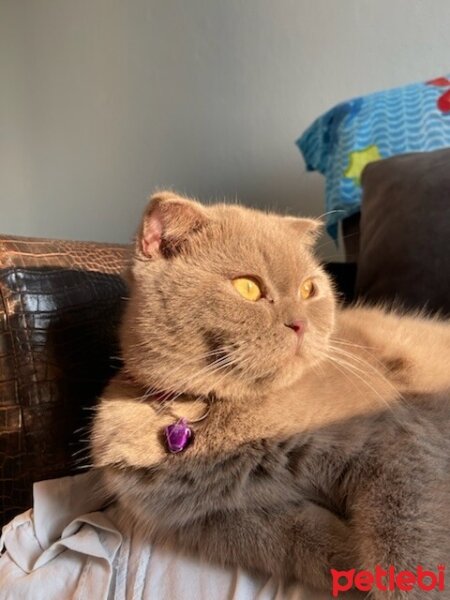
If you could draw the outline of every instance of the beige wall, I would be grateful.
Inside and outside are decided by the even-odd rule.
[[[202,198],[236,198],[254,205],[314,215],[323,213],[322,182],[319,175],[306,174],[294,141],[313,118],[338,101],[389,86],[425,79],[450,71],[449,35],[450,1],[441,0],[0,0],[0,231],[30,235],[123,241],[131,237],[147,196],[155,187],[170,186]],[[323,252],[334,252],[331,244]]]

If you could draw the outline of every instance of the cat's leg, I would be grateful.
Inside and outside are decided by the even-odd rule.
[[[450,371],[448,367],[448,354],[450,350],[450,321],[392,312],[387,313],[380,309],[367,307],[357,307],[342,310],[339,314],[337,337],[347,339],[346,358],[350,348],[354,355],[372,365],[369,372],[378,369],[402,392],[410,390],[417,392],[422,391],[427,393],[450,388]],[[350,344],[354,344],[353,350]]]
[[[238,511],[217,511],[176,528],[162,529],[149,519],[147,536],[153,541],[167,544],[176,549],[198,556],[214,564],[237,566],[287,580],[295,579],[314,588],[332,592],[332,569],[347,570],[354,568],[355,564],[349,527],[340,519],[329,511],[310,502],[284,512],[256,510]],[[124,515],[137,510],[135,522],[140,532],[145,524],[143,520],[143,507],[139,507],[124,505]]]
[[[383,464],[379,463],[377,475],[369,474],[358,493],[351,509],[355,544],[361,558],[362,568],[375,574],[378,567],[385,571],[394,566],[396,573],[407,571],[415,573],[419,564],[424,570],[437,573],[439,565],[444,565],[450,553],[450,531],[448,519],[445,523],[445,510],[449,518],[448,499],[445,494],[445,488],[439,484],[438,472],[414,457],[411,452],[409,457],[405,456],[403,465],[388,458]],[[392,590],[382,588],[388,587],[387,576],[382,576],[380,585],[375,586],[372,595],[377,600],[396,599],[421,600],[425,598],[429,600],[450,598],[450,593],[432,589],[425,594],[417,582],[412,587],[410,591],[399,589],[404,583],[399,586],[395,584]]]

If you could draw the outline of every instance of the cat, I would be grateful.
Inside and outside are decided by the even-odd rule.
[[[267,213],[237,205],[204,205],[168,191],[153,195],[138,230],[128,275],[130,291],[120,331],[124,367],[103,393],[92,425],[91,452],[105,490],[119,504],[127,526],[136,527],[154,542],[168,544],[220,564],[235,565],[330,591],[332,572],[393,567],[397,572],[422,566],[435,572],[450,557],[450,358],[450,323],[361,306],[338,307],[333,286],[314,254],[314,244],[320,230],[319,221]],[[163,430],[184,417],[194,432],[185,450],[171,453]],[[410,591],[373,589],[373,598],[423,598],[423,591],[416,586]],[[449,593],[431,589],[426,598],[449,598]]]

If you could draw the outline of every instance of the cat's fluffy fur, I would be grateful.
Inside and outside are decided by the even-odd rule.
[[[314,221],[279,216],[232,205],[205,206],[169,193],[153,196],[139,229],[130,274],[130,293],[121,330],[124,369],[107,387],[98,409],[92,431],[92,453],[107,490],[117,501],[128,519],[153,540],[168,543],[224,564],[236,564],[286,578],[295,578],[317,587],[330,590],[330,569],[373,569],[378,565],[414,570],[419,564],[434,570],[450,557],[450,437],[448,430],[450,411],[450,324],[436,320],[391,314],[370,307],[336,308],[332,286],[310,250],[318,227]],[[204,395],[211,399],[208,417],[194,425],[195,440],[183,453],[172,455],[166,451],[162,431],[178,415],[194,420],[205,412]],[[230,280],[247,274],[259,279],[265,295],[256,303],[244,299],[234,289]],[[308,323],[301,345],[296,349],[296,334],[285,324],[299,317]],[[306,301],[297,292],[302,281],[312,276],[317,293]],[[402,597],[400,592],[375,593],[375,598]],[[423,598],[419,589],[404,597]],[[428,599],[449,597],[429,591]],[[161,391],[170,402],[161,402]]]

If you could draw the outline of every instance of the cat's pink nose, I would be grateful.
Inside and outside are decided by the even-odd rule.
[[[286,326],[290,328],[300,337],[302,336],[306,328],[306,325],[305,321],[301,320],[294,320],[294,321],[287,323],[285,323]]]

